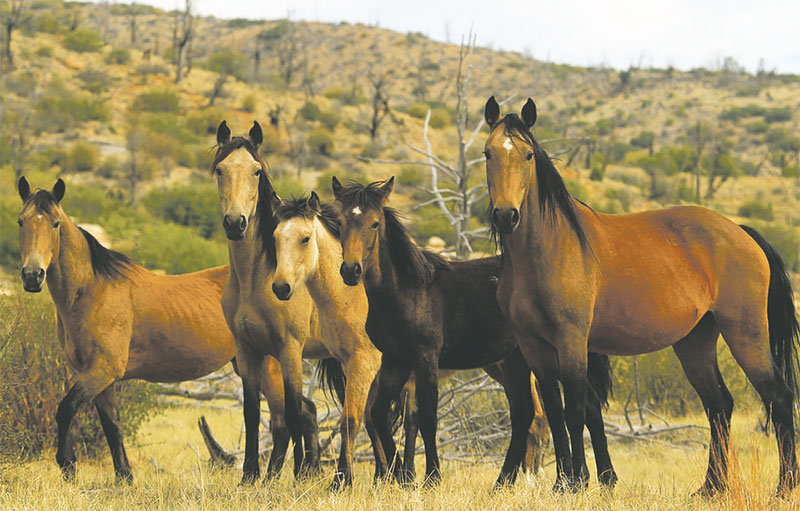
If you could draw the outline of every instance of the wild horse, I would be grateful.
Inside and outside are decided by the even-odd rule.
[[[59,205],[65,193],[65,184],[60,178],[51,191],[42,190],[32,191],[26,179],[21,176],[17,187],[24,204],[18,219],[23,266],[21,273],[24,289],[29,292],[40,292],[45,281],[56,306],[58,336],[69,365],[77,374],[73,386],[59,405],[57,412],[58,444],[56,458],[66,479],[74,477],[76,458],[69,437],[70,425],[78,409],[94,400],[112,456],[115,473],[120,480],[133,481],[121,433],[113,383],[120,380],[137,379],[158,382],[175,382],[198,378],[218,369],[234,357],[233,337],[225,322],[219,301],[230,270],[225,266],[184,275],[166,276],[153,273],[135,263],[125,255],[105,248],[89,233],[75,224]],[[270,357],[263,368],[262,390],[271,404],[273,435],[283,430],[283,391],[278,362]]]
[[[345,187],[334,177],[332,182],[334,194],[341,207],[340,219],[343,260],[340,272],[346,284],[355,286],[363,280],[369,302],[367,330],[373,342],[383,353],[378,392],[371,412],[388,461],[394,464],[395,476],[403,481],[401,463],[394,444],[388,419],[391,401],[397,397],[412,370],[416,380],[417,417],[426,452],[426,484],[436,484],[441,479],[436,441],[439,369],[463,369],[483,367],[499,362],[503,382],[511,413],[512,437],[496,487],[513,483],[524,455],[528,430],[534,417],[529,368],[520,353],[496,301],[496,282],[502,267],[498,256],[457,263],[418,248],[400,221],[396,212],[386,206],[393,186],[393,179],[364,186],[354,182]],[[597,442],[599,470],[611,477],[613,470],[605,445],[601,408],[610,387],[608,359],[597,359],[596,370],[598,394],[589,414],[596,421],[590,421],[590,431]]]
[[[485,145],[487,183],[492,204],[492,226],[500,237],[504,263],[496,295],[524,354],[541,384],[557,457],[558,483],[578,487],[586,478],[582,433],[585,417],[587,350],[616,355],[636,355],[672,346],[704,406],[712,430],[707,475],[699,493],[709,495],[726,488],[729,432],[733,401],[717,367],[716,346],[720,332],[733,355],[761,397],[775,427],[780,460],[779,493],[788,493],[798,482],[793,419],[796,385],[798,326],[790,283],[779,254],[753,229],[738,225],[706,208],[691,206],[619,215],[600,214],[570,196],[554,164],[530,131],[536,120],[536,106],[529,97],[519,116],[512,113],[500,118],[499,106],[492,96],[485,105],[485,118],[491,130]],[[556,380],[564,386],[563,409]]]

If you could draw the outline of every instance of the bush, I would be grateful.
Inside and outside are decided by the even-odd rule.
[[[83,141],[77,141],[72,146],[68,153],[64,167],[64,170],[77,172],[90,171],[97,167],[99,160],[99,153],[96,147],[91,143]]]
[[[442,108],[436,108],[431,111],[431,115],[429,123],[432,128],[436,129],[440,129],[444,128],[448,126],[452,123],[452,118],[450,114],[446,109]]]
[[[348,94],[348,91],[344,87],[340,86],[334,86],[323,91],[323,94],[326,98],[340,100]]]
[[[94,52],[99,50],[104,44],[102,37],[97,31],[89,28],[79,28],[69,33],[63,38],[62,43],[66,49],[77,52]]]
[[[163,270],[170,274],[179,274],[197,271],[211,267],[228,264],[228,254],[226,242],[205,239],[197,234],[197,229],[174,224],[157,222],[144,225],[139,233],[134,236],[135,247],[130,254],[134,259],[148,268]]]
[[[261,149],[262,154],[267,155],[283,152],[283,144],[278,129],[271,125],[262,126],[263,138]]]
[[[257,100],[255,96],[250,94],[243,98],[242,103],[242,110],[246,111],[251,113],[255,111],[257,106]]]
[[[747,218],[754,218],[768,221],[772,221],[774,218],[773,208],[771,203],[769,204],[764,203],[757,200],[753,200],[741,205],[738,210],[738,215]]]
[[[38,129],[45,132],[62,132],[74,127],[78,123],[89,121],[108,121],[110,117],[109,109],[103,101],[87,94],[79,94],[63,93],[44,96],[34,106],[34,115],[35,123]]]
[[[319,120],[321,124],[331,131],[334,131],[339,122],[340,118],[338,113],[332,110],[326,110],[320,112],[319,116]]]
[[[152,90],[141,94],[135,98],[132,107],[133,111],[145,112],[177,113],[180,107],[180,98],[176,92],[167,90],[163,91]]]
[[[424,103],[412,103],[407,107],[406,112],[411,116],[417,118],[423,119],[426,117],[429,106]]]
[[[764,120],[768,123],[779,122],[783,122],[788,121],[792,119],[792,109],[789,107],[778,107],[774,108],[770,108],[765,111],[763,115]]]
[[[186,123],[189,129],[195,134],[204,137],[215,134],[219,124],[225,117],[225,111],[216,107],[209,107],[198,110],[192,110],[188,115],[186,119]]]
[[[317,104],[310,101],[306,101],[303,106],[299,109],[298,113],[302,116],[301,117],[309,121],[315,121],[319,119],[321,113],[321,109]]]
[[[332,154],[334,146],[334,141],[331,132],[321,126],[311,131],[308,137],[308,146],[314,151],[325,156],[329,156]]]
[[[39,295],[0,296],[0,330],[5,344],[0,345],[0,371],[3,375],[0,385],[0,437],[4,439],[0,444],[0,456],[10,460],[18,460],[37,456],[52,446],[57,433],[55,417],[58,404],[69,389],[69,381],[72,373],[65,363],[63,351],[57,338],[54,317],[54,308],[46,292]],[[136,433],[145,420],[160,409],[152,385],[138,381],[130,381],[117,384],[117,397],[121,425],[125,439],[129,443],[136,440]],[[93,407],[86,407],[78,414],[71,430],[71,437],[76,450],[83,455],[94,455],[106,452],[107,447],[99,420]]]
[[[209,183],[202,185],[197,184],[174,187],[163,190],[155,190],[151,192],[143,199],[143,203],[147,209],[157,217],[182,225],[196,228],[204,238],[211,239],[218,230],[221,223],[221,217],[219,211],[219,201],[217,187]]]
[[[745,127],[748,133],[755,134],[761,134],[767,132],[768,128],[768,123],[763,120],[758,120],[747,124]]]
[[[21,202],[10,200],[4,200],[0,202],[0,230],[3,234],[0,238],[0,266],[8,269],[11,274],[16,275],[21,267],[21,256],[16,224],[19,213],[21,209]],[[2,359],[0,355],[0,363]]]
[[[52,56],[53,52],[53,48],[51,46],[45,45],[41,45],[36,51],[36,55],[42,57],[48,58]]]
[[[94,94],[98,94],[106,91],[110,84],[110,79],[109,75],[102,71],[89,69],[78,73],[76,76],[83,84],[84,89]]]
[[[766,108],[753,104],[742,107],[733,107],[722,111],[719,115],[719,119],[724,120],[737,120],[741,118],[760,116],[765,115]]]
[[[790,178],[796,178],[800,177],[800,165],[786,165],[781,171],[783,177]]]
[[[142,64],[137,68],[136,72],[141,75],[153,75],[157,74],[168,75],[170,71],[166,67],[159,64],[152,63],[154,64]]]
[[[800,234],[797,227],[787,225],[779,223],[769,223],[757,221],[749,222],[753,228],[757,229],[769,243],[780,255],[785,264],[786,268],[794,272],[800,271],[800,254],[797,249],[800,244]]]
[[[117,64],[119,65],[128,63],[130,59],[130,53],[127,49],[123,48],[114,48],[106,55],[105,59],[106,63],[111,64]]]
[[[406,165],[401,168],[397,178],[398,184],[409,186],[420,187],[424,186],[427,182],[429,178],[429,174],[424,167],[415,165]]]

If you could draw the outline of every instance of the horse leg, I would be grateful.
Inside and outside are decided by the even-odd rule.
[[[286,417],[286,421],[294,446],[294,472],[295,478],[302,478],[310,468],[310,463],[314,460],[306,459],[303,443],[305,431],[303,427],[309,425],[304,423],[302,413],[303,402],[302,389],[302,344],[293,339],[285,339],[286,344],[281,351],[279,359],[283,375]]]
[[[69,436],[69,431],[73,418],[79,409],[90,402],[117,379],[111,365],[96,360],[91,363],[89,370],[79,374],[73,386],[59,404],[56,415],[56,420],[58,428],[58,444],[56,456],[56,460],[62,471],[62,475],[65,480],[74,480],[75,470],[76,457]]]
[[[376,474],[380,479],[385,477],[392,471],[398,481],[402,482],[400,474],[402,464],[392,434],[392,427],[390,415],[391,402],[397,397],[408,378],[410,372],[408,368],[393,365],[387,361],[387,357],[383,357],[378,376],[378,391],[371,412],[372,419],[384,450],[384,454],[387,465],[376,469]]]
[[[426,459],[426,468],[424,484],[427,488],[438,485],[441,480],[440,463],[436,443],[436,434],[438,422],[438,355],[433,353],[427,353],[419,357],[415,368],[418,426],[424,443]]]
[[[704,484],[696,493],[709,496],[727,489],[727,468],[731,418],[733,407],[733,399],[723,380],[718,367],[716,350],[719,330],[711,315],[706,315],[687,336],[674,345],[673,349],[679,360],[689,381],[700,397],[709,422],[711,433],[707,471]]]
[[[253,484],[260,476],[259,451],[260,401],[260,394],[263,365],[263,356],[253,352],[245,346],[236,343],[236,358],[238,371],[242,381],[243,395],[243,412],[245,427],[245,451],[243,467],[243,475],[240,485]]]
[[[331,485],[331,490],[337,490],[343,486],[351,486],[353,470],[353,453],[355,445],[355,440],[361,425],[370,388],[380,365],[379,358],[374,350],[357,349],[346,363],[345,371],[346,379],[345,397],[340,425],[342,441],[336,474]],[[364,341],[369,342],[367,337]]]
[[[404,448],[403,471],[402,479],[408,483],[415,481],[415,467],[416,441],[418,434],[418,419],[414,391],[407,386],[402,392],[401,399],[404,409],[403,418],[403,422],[405,438]]]
[[[273,478],[279,474],[283,465],[290,438],[285,419],[285,399],[283,389],[282,373],[279,362],[272,355],[264,358],[262,382],[262,391],[267,401],[270,413],[270,426],[273,442],[273,448],[268,462],[267,475],[268,480]]]
[[[609,454],[602,413],[607,402],[607,398],[610,393],[610,381],[608,381],[608,388],[593,388],[587,393],[586,406],[586,426],[589,432],[595,457],[598,481],[607,488],[613,488],[618,479]],[[605,385],[601,380],[610,379],[610,363],[607,356],[590,353],[588,357],[588,369],[591,381],[595,381],[594,385]]]
[[[375,463],[374,480],[378,480],[381,473],[386,473],[387,462],[384,448],[379,436],[377,430],[373,421],[371,412],[378,392],[378,378],[377,374],[371,383],[365,407],[364,416],[365,427],[371,442]]]
[[[793,413],[793,392],[777,371],[776,366],[777,361],[773,361],[770,351],[769,336],[765,319],[748,318],[743,314],[732,314],[728,317],[724,317],[715,311],[714,317],[734,357],[759,394],[774,425],[780,460],[779,469],[779,483],[777,489],[779,495],[788,495],[800,480],[800,472],[796,458]]]
[[[532,373],[530,377],[531,391],[534,408],[534,417],[529,430],[526,453],[523,463],[523,470],[534,475],[538,474],[541,468],[546,446],[549,438],[549,430],[542,403],[541,390],[539,385]]]
[[[564,491],[569,485],[572,478],[573,470],[569,441],[565,425],[564,412],[558,383],[559,361],[557,353],[551,344],[537,338],[525,337],[516,332],[519,345],[527,363],[531,368],[540,386],[542,399],[547,420],[549,424],[556,458],[556,480],[553,486],[553,491]]]
[[[98,413],[105,436],[110,449],[114,468],[117,479],[132,484],[133,478],[123,442],[122,433],[119,421],[115,390],[112,383],[95,398],[95,406]]]

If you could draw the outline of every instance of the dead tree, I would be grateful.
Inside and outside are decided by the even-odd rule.
[[[386,90],[391,82],[391,71],[385,71],[379,75],[370,77],[370,81],[373,87],[372,102],[372,114],[369,128],[370,136],[373,141],[376,137],[380,126],[384,119],[391,114]]]
[[[186,58],[187,45],[190,43],[194,36],[194,18],[192,14],[192,0],[185,0],[185,9],[181,12],[175,11],[173,30],[173,46],[175,54],[176,76],[175,83],[178,84],[183,80],[183,72],[184,62]]]
[[[5,41],[4,54],[7,61],[9,69],[14,68],[13,55],[11,49],[11,43],[13,32],[29,21],[31,17],[30,6],[27,0],[10,0],[4,3],[2,13],[3,24],[5,28]]]
[[[301,71],[304,62],[298,59],[301,54],[301,48],[302,42],[300,38],[296,24],[289,22],[286,34],[281,38],[276,47],[278,55],[279,67],[281,74],[287,87],[289,87],[296,72]]]

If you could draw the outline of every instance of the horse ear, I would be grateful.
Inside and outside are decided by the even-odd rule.
[[[315,191],[312,191],[308,200],[308,204],[311,209],[316,212],[319,212],[321,207],[319,198]]]
[[[25,177],[21,176],[18,182],[18,192],[20,196],[23,201],[27,200],[31,193],[31,189],[29,184]]]
[[[537,116],[536,106],[533,100],[529,97],[526,102],[522,109],[521,113],[521,117],[523,121],[527,128],[531,128],[535,123]]]
[[[253,125],[249,132],[249,136],[251,144],[255,147],[258,148],[261,144],[263,140],[263,134],[262,129],[260,125],[257,121],[254,121]]]
[[[499,104],[498,104],[493,95],[487,100],[484,111],[485,120],[490,128],[494,126],[497,122],[499,120],[500,112]]]
[[[55,184],[51,192],[56,202],[60,203],[64,196],[65,192],[65,183],[60,177]]]
[[[338,180],[336,176],[334,176],[333,175],[331,184],[332,186],[332,190],[335,198],[339,199],[343,187],[339,180]]]
[[[217,129],[217,142],[220,146],[224,145],[230,141],[231,132],[224,119],[219,125]]]
[[[393,189],[394,180],[394,176],[383,183],[379,188],[379,192],[381,193],[383,206],[387,203],[390,195]]]
[[[273,189],[270,199],[271,205],[273,210],[277,208],[281,205],[283,201],[282,200],[274,190]]]

